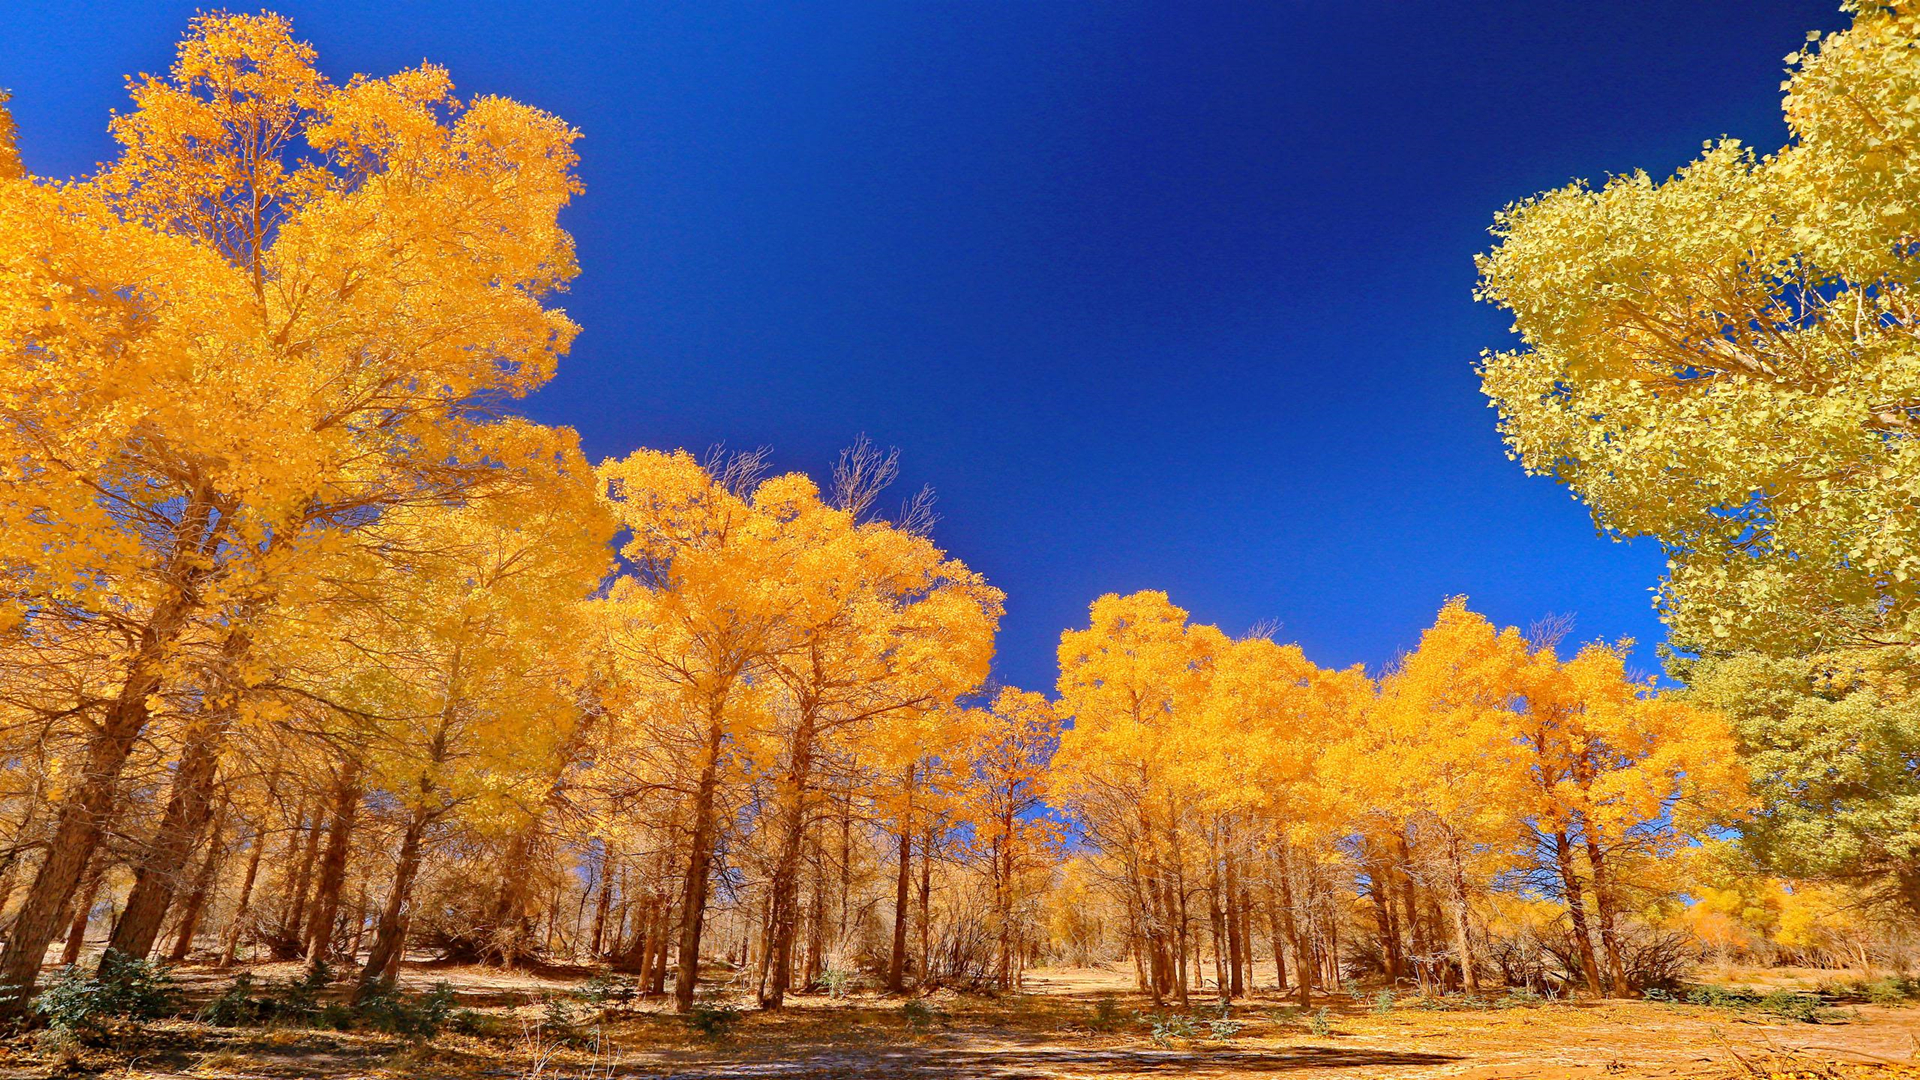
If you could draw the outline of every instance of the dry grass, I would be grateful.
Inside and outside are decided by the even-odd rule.
[[[993,997],[939,993],[921,1001],[928,1011],[913,1022],[902,1001],[870,994],[838,1000],[802,995],[779,1013],[742,1012],[721,1039],[704,1036],[654,1002],[606,1014],[580,1005],[572,1027],[556,1028],[539,1000],[578,986],[579,977],[422,966],[407,969],[404,984],[418,990],[445,979],[481,1020],[477,1033],[447,1033],[426,1044],[371,1034],[288,1029],[219,1029],[182,1021],[150,1025],[140,1045],[86,1051],[71,1075],[271,1080],[329,1077],[438,1080],[490,1077],[597,1080],[620,1076],[731,1078],[931,1080],[936,1077],[1044,1078],[1299,1077],[1314,1080],[1368,1077],[1571,1080],[1587,1077],[1790,1077],[1796,1080],[1853,1080],[1860,1077],[1920,1078],[1920,1009],[1864,1006],[1842,1010],[1832,1024],[1798,1024],[1754,1012],[1640,1002],[1517,1003],[1469,1010],[1420,1008],[1404,997],[1390,1012],[1339,994],[1326,999],[1326,1034],[1317,1036],[1307,1015],[1268,992],[1231,1008],[1240,1029],[1229,1039],[1212,1038],[1205,1021],[1216,1014],[1211,999],[1191,1001],[1192,1035],[1164,1023],[1156,1040],[1152,1020],[1174,1014],[1131,991],[1129,973],[1099,969],[1051,969],[1032,973],[1026,993]],[[0,1055],[0,1077],[50,1076],[59,1065],[21,1039]],[[1757,988],[1816,984],[1844,973],[1796,971],[1771,980],[1731,971],[1720,977]],[[202,972],[194,992],[215,993],[219,981]],[[296,972],[290,967],[259,974],[284,978]]]

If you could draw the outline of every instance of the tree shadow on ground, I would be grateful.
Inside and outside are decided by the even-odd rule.
[[[995,1080],[1053,1080],[1062,1076],[1151,1075],[1210,1077],[1265,1075],[1317,1069],[1382,1069],[1449,1064],[1460,1059],[1451,1055],[1328,1047],[1295,1047],[1265,1050],[1216,1049],[1199,1052],[1170,1049],[1085,1049],[1051,1047],[1039,1048],[964,1050],[920,1048],[814,1053],[773,1060],[684,1063],[665,1072],[648,1074],[672,1080],[820,1080],[831,1077],[858,1080],[929,1080],[954,1077],[980,1077]]]

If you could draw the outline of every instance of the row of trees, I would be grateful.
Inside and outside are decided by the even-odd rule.
[[[1097,849],[1060,883],[1073,896],[1104,886],[1111,910],[1054,924],[1063,948],[1118,937],[1157,996],[1198,979],[1204,930],[1221,987],[1237,990],[1261,913],[1277,959],[1293,954],[1297,989],[1341,973],[1340,934],[1367,933],[1387,974],[1434,967],[1472,989],[1486,966],[1525,979],[1545,953],[1560,976],[1609,993],[1629,989],[1637,952],[1651,981],[1676,947],[1830,963],[1911,960],[1911,922],[1920,915],[1920,459],[1919,319],[1920,7],[1909,0],[1847,0],[1850,28],[1810,38],[1787,57],[1787,146],[1765,155],[1723,138],[1664,182],[1638,172],[1512,204],[1495,221],[1496,247],[1479,258],[1479,297],[1512,313],[1520,347],[1482,356],[1479,373],[1513,457],[1569,486],[1608,536],[1657,541],[1670,559],[1659,597],[1674,693],[1625,676],[1622,650],[1595,645],[1560,658],[1555,628],[1498,631],[1453,603],[1412,653],[1378,677],[1318,670],[1293,650],[1192,625],[1157,593],[1100,600],[1089,628],[1062,639],[1060,707],[1072,717],[1054,787]]]
[[[169,72],[132,83],[135,108],[112,121],[122,153],[93,177],[63,184],[26,175],[5,124],[0,132],[0,693],[2,1009],[21,1010],[54,942],[74,962],[96,914],[110,914],[107,957],[190,956],[231,964],[239,950],[357,965],[360,996],[388,986],[410,945],[511,964],[557,953],[612,961],[690,1008],[709,958],[769,1006],[848,959],[885,922],[888,982],[950,974],[1009,982],[1034,947],[1029,905],[1053,834],[1031,814],[1058,724],[1045,698],[1010,690],[983,697],[1003,597],[929,540],[930,498],[912,498],[891,521],[875,511],[897,463],[864,441],[843,455],[826,492],[804,475],[768,476],[763,456],[642,452],[590,467],[569,432],[501,415],[498,405],[544,384],[577,329],[552,302],[576,269],[558,214],[577,191],[572,129],[543,112],[499,98],[460,99],[439,67],[333,84],[279,16],[198,17]]]
[[[1523,348],[1483,358],[1481,374],[1516,457],[1570,485],[1614,535],[1657,537],[1673,558],[1662,601],[1684,692],[1656,692],[1612,645],[1561,652],[1562,628],[1502,629],[1450,602],[1415,650],[1382,672],[1327,671],[1260,633],[1234,640],[1151,593],[1103,597],[1061,644],[1057,700],[987,683],[1003,596],[931,541],[928,498],[880,514],[896,461],[863,442],[844,453],[824,488],[803,474],[770,475],[763,455],[642,452],[590,466],[570,433],[506,416],[501,405],[544,384],[577,330],[554,301],[576,270],[559,214],[578,190],[570,127],[499,97],[459,98],[439,67],[333,84],[275,15],[197,18],[169,73],[135,79],[114,162],[76,182],[30,177],[0,121],[0,921],[0,1011],[23,1008],[52,945],[74,961],[104,911],[110,956],[301,957],[356,965],[361,995],[386,987],[410,947],[496,963],[588,957],[634,973],[684,1009],[718,982],[777,1007],[788,992],[863,966],[890,988],[952,980],[1012,986],[1035,958],[1130,956],[1154,997],[1251,989],[1263,938],[1278,982],[1305,997],[1365,965],[1428,985],[1551,981],[1617,994],[1653,977],[1663,927],[1829,957],[1865,939],[1828,934],[1839,912],[1874,904],[1920,915],[1920,709],[1915,708],[1915,352],[1912,176],[1920,175],[1920,16],[1903,4],[1861,4],[1853,27],[1797,54],[1786,102],[1794,143],[1765,158],[1725,142],[1664,184],[1635,175],[1510,207],[1482,264],[1482,296],[1514,312]],[[1043,800],[1067,815],[1085,843],[1066,863]]]
[[[1573,947],[1564,976],[1595,992],[1627,993],[1629,961],[1622,923],[1676,851],[1739,811],[1746,783],[1724,720],[1627,676],[1623,649],[1594,644],[1562,659],[1552,637],[1499,629],[1453,600],[1414,650],[1376,681],[1357,669],[1331,672],[1261,635],[1232,640],[1151,592],[1096,601],[1089,628],[1063,635],[1059,705],[1073,720],[1053,769],[1052,785],[1098,852],[1085,866],[1124,911],[1124,940],[1148,992],[1182,999],[1208,975],[1230,996],[1253,984],[1256,944],[1267,938],[1278,984],[1308,999],[1315,986],[1338,985],[1347,960],[1340,938],[1355,896],[1367,907],[1375,962],[1384,976],[1477,989],[1490,964],[1484,914],[1496,893],[1552,898],[1563,907]]]

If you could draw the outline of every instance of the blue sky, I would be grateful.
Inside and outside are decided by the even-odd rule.
[[[564,303],[586,329],[555,382],[524,406],[536,419],[575,426],[595,459],[637,447],[772,446],[777,465],[823,473],[837,449],[862,433],[903,451],[902,492],[929,483],[940,493],[939,540],[1009,593],[998,675],[1021,686],[1051,688],[1056,638],[1101,592],[1155,588],[1229,632],[1274,619],[1321,664],[1382,663],[1411,643],[1449,593],[1505,623],[1572,611],[1580,638],[1635,636],[1645,668],[1662,633],[1648,601],[1663,561],[1652,543],[1610,544],[1564,491],[1506,461],[1470,367],[1479,350],[1508,341],[1502,314],[1471,302],[1472,262],[1494,210],[1541,188],[1638,168],[1664,175],[1722,133],[1771,149],[1780,143],[1781,56],[1844,19],[1830,0],[1250,3],[1165,2],[449,3],[279,2],[331,75],[383,74],[426,58],[449,67],[462,93],[502,93],[554,111],[581,129],[585,194],[567,214],[584,270]],[[0,84],[12,89],[28,168],[52,176],[81,174],[112,153],[104,127],[128,72],[163,69],[196,3],[25,3],[0,27]]]

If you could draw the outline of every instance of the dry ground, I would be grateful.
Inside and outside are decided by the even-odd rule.
[[[743,1013],[726,1038],[708,1039],[650,1003],[608,1014],[576,1005],[571,1029],[556,1029],[541,998],[577,989],[583,977],[409,965],[402,982],[417,991],[445,979],[479,1018],[480,1034],[447,1033],[424,1045],[379,1035],[285,1028],[225,1029],[181,1021],[150,1024],[139,1038],[62,1063],[23,1038],[0,1050],[0,1077],[87,1075],[293,1080],[318,1077],[441,1078],[623,1077],[920,1080],[937,1077],[1037,1080],[1044,1078],[1274,1077],[1319,1080],[1360,1077],[1572,1080],[1590,1077],[1920,1077],[1920,1007],[1847,1007],[1826,1024],[1793,1023],[1750,1011],[1636,1002],[1526,1004],[1508,1008],[1435,1011],[1403,1003],[1384,1013],[1343,995],[1325,999],[1329,1031],[1315,1036],[1305,1015],[1270,996],[1235,1005],[1231,1015],[1245,1025],[1230,1041],[1202,1038],[1153,1041],[1150,1003],[1131,990],[1129,973],[1096,969],[1043,969],[1030,974],[1025,993],[991,998],[940,993],[924,1000],[934,1013],[922,1031],[910,1025],[902,1001],[867,994],[839,1000],[802,995],[780,1014]],[[217,992],[221,980],[190,968],[181,974],[190,994],[203,998]],[[291,978],[297,966],[256,968],[257,978]],[[1211,1002],[1196,1000],[1189,1011],[1202,1021],[1212,1015]],[[1104,1026],[1095,1019],[1105,998],[1116,1020]],[[1807,986],[1831,973],[1804,973]]]

